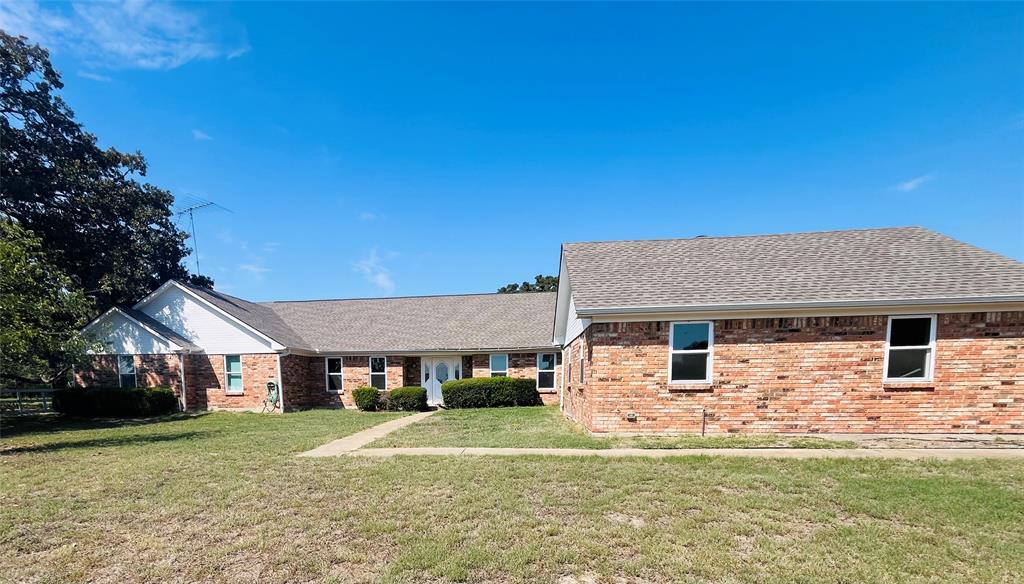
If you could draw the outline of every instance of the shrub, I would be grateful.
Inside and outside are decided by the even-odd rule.
[[[173,391],[168,388],[152,388],[148,393],[149,406],[151,415],[158,415],[175,412],[179,407],[179,402]]]
[[[61,390],[54,393],[53,406],[55,411],[71,416],[82,417],[130,417],[164,415],[178,410],[178,401],[172,390],[165,388],[116,388],[96,387],[94,388],[74,388]]]
[[[488,378],[470,378],[445,382],[442,386],[442,394],[445,406],[449,408],[463,408],[525,406],[541,405],[541,398],[536,389],[536,381],[531,379],[504,377],[490,377]]]
[[[387,397],[387,409],[401,411],[425,411],[428,409],[426,388],[414,386],[412,387],[402,387],[391,390]]]
[[[379,408],[381,400],[380,392],[375,387],[360,387],[353,390],[353,399],[358,409],[365,411],[375,411]]]

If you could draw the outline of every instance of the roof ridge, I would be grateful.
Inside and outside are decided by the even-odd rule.
[[[398,296],[369,297],[355,298],[337,298],[315,299],[293,300],[279,300],[256,302],[254,304],[264,305],[290,303],[325,302],[360,301],[383,300],[397,300],[427,298],[451,298],[476,296],[480,297],[503,296],[515,296],[529,294],[554,294],[554,291],[543,291],[541,292],[511,293],[475,293],[453,294],[418,295]]]
[[[689,237],[679,237],[609,240],[598,240],[563,242],[562,246],[573,245],[578,245],[612,243],[632,243],[678,241],[684,241],[710,239],[737,239],[754,238],[785,237],[799,235],[828,234],[839,233],[853,233],[877,231],[919,230],[934,233],[939,233],[925,227],[917,225],[909,225],[905,226],[881,227],[824,230],[800,231],[777,233],[750,234],[738,235],[701,235]]]

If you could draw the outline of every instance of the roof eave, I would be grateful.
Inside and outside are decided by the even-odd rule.
[[[1005,296],[953,297],[909,299],[885,299],[834,301],[714,304],[692,305],[664,305],[575,308],[578,316],[599,316],[619,314],[648,314],[671,313],[748,311],[755,310],[791,310],[845,308],[872,308],[969,304],[1012,303],[1024,303],[1024,295],[1003,295]]]

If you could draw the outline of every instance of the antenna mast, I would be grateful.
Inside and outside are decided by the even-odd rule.
[[[216,207],[226,211],[231,212],[231,210],[211,201],[205,201],[197,199],[198,202],[183,209],[177,212],[178,217],[188,214],[190,223],[190,235],[192,242],[196,266],[196,274],[201,275],[200,267],[199,250],[194,220],[194,212],[205,208]]]

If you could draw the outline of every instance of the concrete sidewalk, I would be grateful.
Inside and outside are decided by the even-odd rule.
[[[907,459],[911,460],[928,459],[948,460],[994,458],[1024,460],[1024,449],[986,448],[963,449],[959,448],[931,449],[814,449],[788,448],[714,448],[692,449],[648,449],[628,448],[594,449],[540,448],[425,447],[421,448],[370,448],[350,450],[346,453],[353,456],[374,457],[413,456],[535,456],[612,458],[617,457],[637,457],[660,458],[684,456],[718,456],[801,459],[855,458]]]
[[[338,456],[350,453],[394,431],[417,422],[435,413],[436,410],[414,414],[386,422],[351,435],[328,443],[308,451],[296,455],[302,457],[325,457]]]

